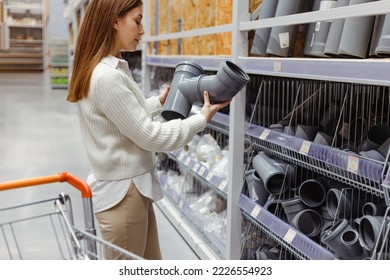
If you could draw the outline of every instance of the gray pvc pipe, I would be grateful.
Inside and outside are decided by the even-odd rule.
[[[345,21],[345,19],[336,19],[332,21],[328,34],[326,42],[324,49],[324,54],[328,56],[336,57],[339,56],[338,50],[341,37]],[[336,8],[339,7],[348,6],[349,4],[349,0],[338,0],[336,4]]]
[[[329,215],[333,218],[347,218],[350,216],[351,212],[351,203],[347,195],[345,190],[343,191],[336,188],[331,188],[327,193],[326,199],[326,203]]]
[[[363,216],[367,215],[376,216],[382,216],[384,215],[387,208],[385,205],[381,205],[375,204],[371,202],[368,202],[364,204],[362,208],[362,212]]]
[[[251,54],[254,54],[264,56],[266,55],[266,51],[269,38],[271,32],[271,28],[260,28],[255,31],[255,33],[251,50]],[[278,4],[278,0],[264,0],[262,4],[261,5],[260,9],[259,19],[271,18],[275,16],[276,9]]]
[[[286,171],[278,161],[274,160],[266,155],[266,154],[262,152],[258,154],[253,158],[252,164],[258,174],[264,183],[265,189],[271,194],[278,194],[283,193],[290,184],[290,180],[289,175]]]
[[[348,259],[350,255],[350,248],[346,246],[345,242],[342,241],[342,237],[344,233],[349,231],[353,231],[353,228],[349,225],[347,220],[345,219],[340,219],[330,228],[322,233],[321,240],[322,243],[329,247],[339,258],[344,259]]]
[[[312,209],[304,209],[295,215],[291,222],[291,225],[298,229],[303,233],[309,237],[313,237],[319,235],[321,231],[323,224],[322,218],[319,213]]]
[[[309,207],[318,207],[324,204],[325,200],[326,202],[327,188],[326,183],[327,183],[324,179],[320,178],[316,178],[314,179],[309,179],[303,182],[302,183],[299,188],[299,195],[303,203]]]
[[[345,231],[344,231],[341,236],[341,240],[342,244],[349,250],[344,251],[344,254],[347,259],[351,259],[355,260],[358,259],[362,259],[367,256],[366,255],[364,251],[362,246],[360,245],[359,238],[359,234],[356,230],[350,229]]]
[[[269,199],[268,199],[264,206],[264,209],[273,214],[277,217],[286,222],[288,222],[287,219],[287,217],[284,211],[284,209],[282,205],[282,201],[276,198],[271,198]]]
[[[188,100],[178,88],[178,84],[183,80],[190,78],[199,76],[205,73],[202,67],[194,62],[185,61],[180,63],[176,67],[174,77],[171,84],[171,88],[163,108],[162,115],[164,119],[168,120],[180,118],[185,118],[189,113],[191,109],[192,105],[191,100]]]
[[[386,14],[382,29],[381,35],[379,40],[377,48],[375,50],[376,54],[380,56],[387,55],[385,56],[390,55],[390,13]]]
[[[376,49],[378,45],[381,35],[386,15],[377,15],[376,17],[375,15],[374,28],[373,26],[372,36],[370,44],[369,52],[368,56],[372,58],[379,57],[376,52]]]
[[[282,26],[272,27],[267,47],[267,53],[273,55],[284,57],[290,56],[290,51],[293,50],[298,25],[289,25],[287,26]],[[275,13],[275,17],[299,13],[302,10],[304,2],[303,0],[297,0],[293,1],[289,0],[279,0],[277,8]]]
[[[311,50],[312,52],[312,47],[314,40],[316,24],[317,23],[313,22],[309,24],[307,26],[305,41],[304,50],[303,52],[305,54],[303,55],[312,56]],[[313,4],[312,11],[318,11],[320,7],[320,2],[321,4],[322,0],[314,0]]]
[[[303,210],[305,209],[305,205],[302,202],[299,196],[297,196],[290,199],[282,201],[282,205],[284,209],[285,213],[287,217],[287,221],[290,223],[291,223],[296,214],[297,214]]]
[[[316,22],[315,27],[315,31],[312,46],[311,55],[313,56],[322,57],[326,57],[328,56],[324,54],[324,51],[328,35],[331,25],[331,21],[324,21],[320,22]],[[320,5],[319,10],[325,10],[332,9],[336,7],[337,1],[321,1]]]
[[[210,102],[215,103],[220,103],[233,98],[250,80],[248,75],[237,65],[229,61],[224,62],[221,67],[215,75],[205,75],[201,66],[193,62],[185,61],[177,65],[169,94],[163,108],[162,115],[164,119],[169,120],[180,118],[185,119],[189,115],[192,105],[196,103],[203,103],[203,92],[208,90],[210,98]]]
[[[357,17],[347,18],[345,21],[341,38],[339,46],[339,54],[347,57],[366,58],[368,52],[369,44],[372,32],[375,16],[365,16],[363,17]],[[374,0],[350,0],[350,5],[354,5],[376,1]]]
[[[254,169],[247,171],[245,174],[245,181],[251,198],[256,201],[259,205],[264,206],[264,205],[267,201],[270,195],[266,190],[263,182],[257,173],[255,169]]]
[[[257,203],[262,206],[265,204],[269,197],[269,194],[267,190],[265,189],[263,181],[261,179],[255,170],[254,171],[252,174],[253,179],[253,183],[254,189],[258,197]]]
[[[380,229],[384,220],[384,216],[369,216],[367,215],[362,217],[359,226],[360,240],[362,245],[366,250],[371,251],[373,250],[376,243],[377,241],[378,243],[378,248],[380,248],[384,240],[382,235],[381,237],[381,233]]]

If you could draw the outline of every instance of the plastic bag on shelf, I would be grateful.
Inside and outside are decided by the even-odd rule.
[[[202,137],[200,135],[196,134],[195,134],[192,140],[186,145],[182,148],[185,152],[186,152],[192,157],[196,158],[196,149],[199,142]]]
[[[223,178],[227,178],[228,176],[228,171],[229,155],[227,150],[223,150],[221,154],[222,155],[221,159],[216,158],[216,161],[211,171],[216,175]]]
[[[179,175],[177,172],[169,170],[167,173],[168,175],[167,183],[169,187],[173,190],[178,194],[179,194],[182,192],[183,186],[185,182],[185,177]]]
[[[222,157],[222,152],[216,140],[210,134],[206,134],[201,137],[201,138],[196,148],[196,154],[198,161],[203,163],[204,164],[210,169],[213,167],[216,161],[221,159]]]
[[[203,213],[203,214],[207,212],[207,205],[211,202],[212,198],[212,195],[213,191],[211,190],[209,190],[198,197],[198,198],[194,203],[190,204],[190,207],[194,212],[199,213]]]

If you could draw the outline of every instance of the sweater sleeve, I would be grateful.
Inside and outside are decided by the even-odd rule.
[[[146,100],[146,104],[148,112],[154,117],[160,114],[162,110],[162,106],[161,104],[158,96],[153,96],[147,99]]]
[[[95,82],[93,91],[94,91],[93,97],[98,107],[105,115],[117,128],[121,133],[130,139],[137,145],[143,149],[154,152],[165,152],[181,148],[191,140],[195,134],[203,130],[206,126],[205,118],[200,114],[194,115],[184,120],[179,119],[161,123],[157,121],[153,121],[148,115],[145,109],[135,95],[130,89],[126,76],[118,71],[108,71]]]

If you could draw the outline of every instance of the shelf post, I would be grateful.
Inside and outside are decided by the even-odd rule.
[[[241,213],[238,204],[239,199],[243,182],[244,166],[244,146],[245,132],[244,128],[245,118],[245,86],[240,93],[236,95],[230,105],[229,138],[229,164],[227,212],[227,246],[226,259],[240,259],[241,221]],[[241,32],[239,29],[239,23],[242,21],[249,21],[250,17],[249,12],[249,0],[233,0],[232,19],[232,61],[237,64],[239,56],[247,56],[248,48],[247,32]]]

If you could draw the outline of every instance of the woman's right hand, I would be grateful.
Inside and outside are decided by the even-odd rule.
[[[206,91],[204,91],[204,104],[201,110],[201,114],[205,117],[207,123],[210,121],[215,114],[217,112],[226,106],[230,104],[231,100],[226,101],[222,103],[215,104],[211,104],[210,102],[209,93]]]

